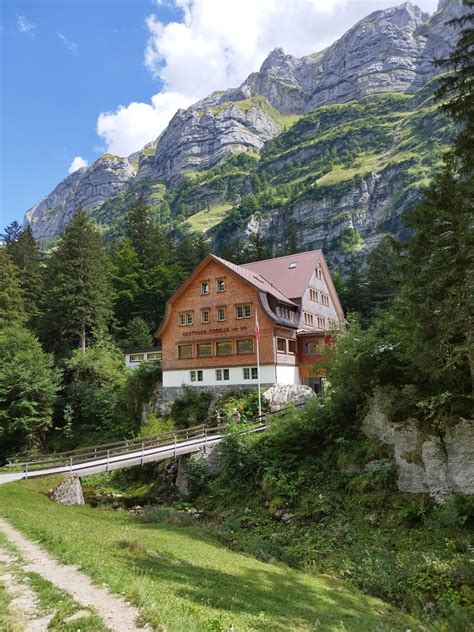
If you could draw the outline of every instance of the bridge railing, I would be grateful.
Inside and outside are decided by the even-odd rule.
[[[142,438],[135,438],[57,453],[33,455],[29,457],[10,461],[9,465],[22,467],[27,479],[29,473],[56,468],[71,468],[83,464],[104,459],[108,463],[114,457],[123,456],[137,452],[138,456],[142,455],[142,463],[146,452],[153,449],[167,446],[176,448],[186,442],[219,437],[233,424],[227,423],[209,427],[202,425],[174,431],[169,434]],[[246,423],[242,433],[257,432],[263,430],[268,426],[266,422],[269,417],[285,414],[286,408],[278,411],[268,412],[253,418]]]

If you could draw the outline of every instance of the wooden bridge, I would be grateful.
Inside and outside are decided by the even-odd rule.
[[[18,480],[24,480],[41,476],[75,473],[82,476],[140,465],[205,450],[221,442],[225,436],[228,425],[219,425],[215,427],[200,426],[174,432],[168,436],[133,439],[83,448],[54,454],[38,455],[11,461],[12,472],[0,473],[0,484]],[[274,413],[268,413],[255,419],[240,432],[243,434],[264,432],[268,427],[267,418]]]

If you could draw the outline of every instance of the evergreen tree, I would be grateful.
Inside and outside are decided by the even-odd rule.
[[[13,261],[17,266],[20,272],[20,281],[23,289],[25,302],[25,308],[30,318],[30,322],[33,326],[37,324],[42,296],[44,288],[44,266],[41,261],[39,248],[36,243],[30,225],[20,231],[15,241],[11,241],[7,247]]]
[[[20,224],[16,221],[12,221],[5,229],[5,232],[1,235],[1,239],[6,246],[16,242],[20,233],[22,229]]]
[[[114,324],[119,332],[123,331],[130,320],[135,314],[137,307],[136,302],[139,295],[143,273],[143,269],[138,259],[138,256],[129,238],[125,238],[120,245],[116,246],[113,250],[110,257],[110,278],[112,289],[112,297],[114,309]]]
[[[17,267],[13,262],[6,248],[0,246],[0,328],[6,327],[10,325],[21,324],[25,322],[27,318],[27,314],[25,309],[24,296],[20,281],[20,273]]]
[[[85,212],[79,210],[68,225],[56,250],[49,261],[46,295],[46,306],[45,321],[49,345],[57,350],[77,346],[84,351],[86,346],[97,333],[106,328],[110,320],[111,293],[108,280],[107,263],[100,235]]]
[[[130,320],[127,327],[125,340],[123,342],[123,348],[144,347],[150,347],[153,342],[149,327],[143,318],[136,316]]]
[[[172,245],[167,231],[163,228],[154,220],[150,207],[145,202],[141,196],[130,208],[126,216],[125,229],[125,235],[129,238],[131,243],[137,254],[140,263],[147,268],[169,261],[172,254]]]

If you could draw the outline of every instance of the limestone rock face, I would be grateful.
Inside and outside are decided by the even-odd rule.
[[[394,422],[387,417],[383,410],[384,393],[380,390],[375,392],[370,404],[369,412],[364,420],[362,429],[368,437],[375,438],[385,444],[393,446],[395,463],[397,470],[397,483],[400,491],[415,493],[427,493],[436,498],[442,499],[454,493],[474,494],[474,423],[469,420],[462,420],[442,436],[427,435],[421,432],[414,421],[407,421],[402,424]]]
[[[106,154],[89,167],[80,169],[74,172],[64,180],[47,196],[39,203],[26,212],[24,221],[31,225],[35,239],[48,239],[62,232],[74,213],[80,208],[89,211],[99,207],[108,199],[124,190],[137,172],[126,158],[120,158]]]
[[[433,60],[447,56],[457,40],[457,29],[445,23],[464,12],[459,0],[441,0],[437,12],[431,17],[410,3],[372,13],[358,23],[326,50],[299,58],[286,54],[280,47],[271,52],[258,71],[251,74],[239,87],[211,94],[186,110],[179,110],[158,138],[127,158],[119,158],[106,154],[90,167],[73,173],[60,183],[46,198],[26,212],[24,222],[31,225],[36,239],[47,239],[61,233],[75,211],[80,207],[99,216],[101,207],[107,202],[120,205],[119,194],[155,183],[173,186],[183,181],[186,175],[211,168],[234,153],[245,151],[259,153],[267,142],[279,134],[285,126],[282,116],[308,113],[320,106],[346,102],[377,93],[415,93],[438,72]],[[288,164],[306,157],[291,155]]]
[[[76,474],[72,474],[67,478],[52,489],[49,495],[50,499],[57,503],[67,505],[80,505],[84,504],[84,499],[80,479]]]
[[[270,409],[272,412],[284,409],[290,404],[301,405],[305,404],[316,397],[315,393],[309,386],[293,384],[283,385],[285,384],[276,384],[263,393],[263,398],[269,403]]]
[[[151,177],[156,180],[165,180],[172,183],[177,181],[187,172],[211,168],[233,153],[240,151],[259,151],[267,140],[271,139],[279,133],[280,127],[264,110],[258,102],[229,103],[225,101],[214,108],[203,110],[200,103],[186,110],[179,110],[172,120],[160,139],[154,158],[140,163],[137,178]]]

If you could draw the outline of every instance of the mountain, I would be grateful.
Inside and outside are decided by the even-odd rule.
[[[120,233],[122,218],[129,204],[142,194],[162,222],[207,232],[217,250],[236,248],[253,231],[258,231],[276,254],[288,247],[303,249],[324,247],[331,262],[345,266],[359,252],[363,253],[388,232],[403,238],[405,229],[401,217],[419,198],[420,186],[425,186],[453,136],[453,128],[432,99],[438,71],[433,60],[448,56],[457,40],[457,30],[445,23],[464,12],[459,0],[441,0],[433,17],[409,3],[368,15],[326,50],[297,59],[278,48],[270,53],[258,72],[253,73],[237,88],[214,93],[185,110],[179,110],[159,137],[134,154],[124,158],[106,154],[89,167],[78,170],[61,182],[43,201],[27,211],[25,217],[39,241],[49,241],[62,231],[79,206],[88,211],[109,235]]]

